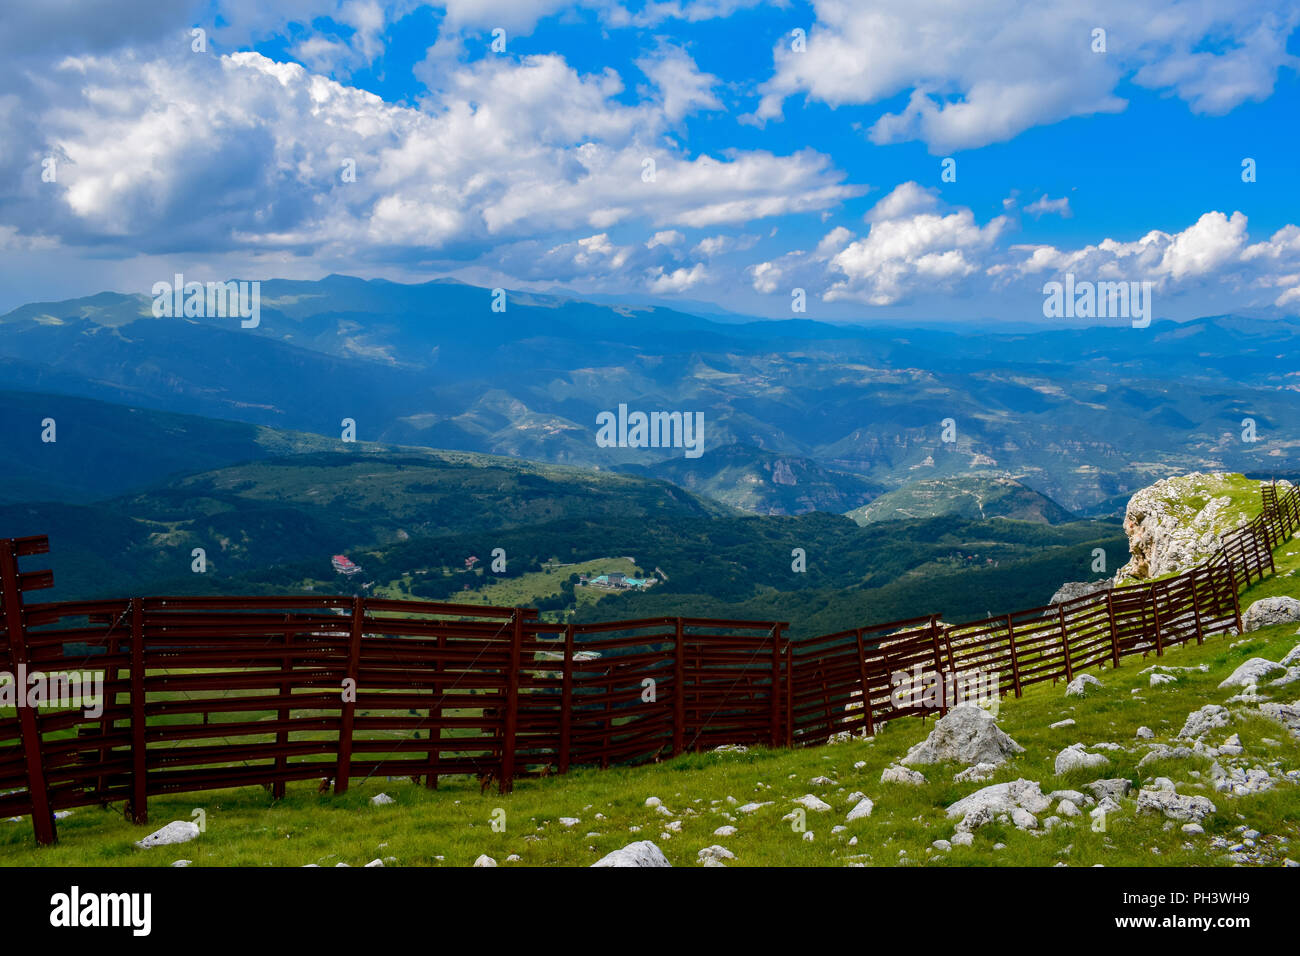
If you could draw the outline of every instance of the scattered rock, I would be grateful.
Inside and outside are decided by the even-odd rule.
[[[1290,704],[1268,703],[1260,704],[1258,709],[1261,714],[1286,726],[1293,736],[1300,737],[1300,699]]]
[[[1095,686],[1100,687],[1104,686],[1101,681],[1091,674],[1083,674],[1068,682],[1065,693],[1065,697],[1082,697],[1086,696],[1088,686]]]
[[[723,846],[717,845],[712,845],[698,851],[697,857],[700,863],[709,865],[708,860],[720,864],[725,860],[732,860],[736,859],[736,855]]]
[[[1199,738],[1210,730],[1226,726],[1230,716],[1226,708],[1220,705],[1208,704],[1189,714],[1181,731],[1177,736],[1181,739],[1188,739]]]
[[[1156,812],[1161,813],[1167,818],[1175,821],[1200,823],[1206,817],[1216,812],[1217,808],[1208,798],[1196,795],[1182,795],[1173,790],[1166,789],[1156,790],[1139,790],[1137,801],[1137,812],[1142,813]]]
[[[497,861],[493,858],[485,854],[483,854],[476,858],[473,864],[473,867],[498,867]]]
[[[912,785],[922,785],[927,782],[925,777],[919,772],[896,765],[891,765],[883,771],[880,779],[880,783],[900,783]]]
[[[395,799],[385,793],[381,793],[374,796],[370,799],[370,804],[376,806],[390,805],[396,803]]]
[[[1111,761],[1105,755],[1086,752],[1083,744],[1077,743],[1060,752],[1055,759],[1054,772],[1058,776],[1078,769],[1105,766]]]
[[[1140,726],[1135,733],[1135,739],[1154,739],[1154,733],[1151,728],[1144,726]]]
[[[660,849],[652,841],[637,841],[610,853],[593,864],[592,867],[667,867],[671,865]]]
[[[738,832],[736,826],[725,825],[716,829],[713,835],[721,837],[729,837],[733,836]]]
[[[954,782],[976,782],[986,780],[995,774],[997,767],[990,763],[980,763],[954,774]]]
[[[1177,679],[1174,675],[1163,673],[1152,673],[1149,679],[1149,687],[1155,687],[1167,684],[1176,683]]]
[[[1142,757],[1138,764],[1139,768],[1155,761],[1169,759],[1186,759],[1194,756],[1194,751],[1186,747],[1173,747],[1163,744],[1150,745],[1148,753]]]
[[[1060,729],[1076,725],[1076,722],[1073,718],[1067,718],[1049,725],[1049,729]]]
[[[850,822],[862,818],[870,816],[873,810],[873,802],[868,798],[863,797],[849,812],[846,818],[846,822]]]
[[[812,812],[824,812],[832,809],[831,805],[812,794],[807,794],[793,802]]]
[[[145,849],[165,845],[172,845],[187,842],[198,837],[200,833],[200,829],[196,823],[189,821],[173,821],[135,843],[138,848]]]
[[[1011,810],[1011,819],[1014,825],[1019,829],[1036,829],[1038,826],[1038,821],[1034,814],[1021,807],[1016,807]]]
[[[1219,689],[1226,689],[1232,687],[1244,687],[1258,684],[1265,678],[1274,673],[1287,670],[1285,666],[1265,659],[1256,657],[1246,661],[1236,668],[1231,675],[1218,685]]]
[[[1125,778],[1107,778],[1094,781],[1085,787],[1099,802],[1108,799],[1116,803],[1128,794],[1132,786],[1130,781]]]
[[[1300,621],[1300,600],[1286,596],[1262,598],[1252,603],[1242,615],[1243,632],[1251,632],[1266,626]]]
[[[1276,782],[1266,770],[1257,767],[1249,769],[1237,768],[1226,769],[1216,762],[1211,768],[1210,777],[1215,790],[1235,797],[1246,796],[1271,789]]]

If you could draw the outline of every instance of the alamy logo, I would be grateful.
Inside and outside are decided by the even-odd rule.
[[[704,416],[702,412],[628,412],[627,404],[619,404],[617,414],[605,410],[596,415],[597,432],[596,443],[600,448],[684,448],[686,458],[699,458],[703,451]]]
[[[151,933],[151,893],[82,893],[77,885],[73,885],[68,893],[56,893],[51,898],[50,924],[54,927],[65,928],[90,927],[130,927],[136,937],[147,936]]]
[[[20,664],[16,673],[0,670],[0,709],[27,707],[35,708],[82,709],[86,718],[97,718],[103,715],[103,671],[45,673],[38,671],[28,671],[26,664]]]
[[[901,709],[917,708],[926,709],[952,708],[961,704],[976,704],[996,716],[1000,706],[1000,691],[998,671],[968,670],[959,674],[949,671],[942,673],[925,669],[918,663],[910,671],[896,671],[891,674],[891,697],[894,707]]]
[[[160,281],[154,284],[151,291],[154,299],[151,313],[156,317],[222,318],[239,316],[242,328],[257,328],[260,324],[260,281],[186,282],[182,273],[174,275],[174,282]]]
[[[1087,280],[1077,282],[1073,273],[1066,273],[1064,283],[1052,281],[1043,285],[1044,296],[1043,315],[1048,318],[1131,318],[1133,328],[1146,328],[1151,322],[1152,281],[1110,281],[1094,282]]]

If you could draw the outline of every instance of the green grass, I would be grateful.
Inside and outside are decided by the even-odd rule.
[[[517,577],[499,578],[488,570],[483,573],[492,582],[476,590],[455,592],[446,599],[455,603],[504,607],[532,606],[539,601],[559,593],[561,583],[574,573],[595,576],[603,573],[620,572],[632,577],[636,563],[625,557],[611,557],[557,565],[550,571],[530,572]],[[409,589],[413,579],[408,574],[386,586],[377,586],[374,590],[375,596],[406,600],[415,599]],[[574,591],[578,607],[590,604],[616,592],[595,588],[578,586]]]
[[[717,843],[737,854],[729,865],[775,866],[902,865],[959,866],[1021,865],[1228,866],[1224,851],[1210,847],[1211,836],[1233,838],[1236,828],[1249,825],[1266,835],[1259,843],[1270,863],[1300,856],[1300,789],[1284,778],[1266,793],[1236,799],[1213,791],[1202,758],[1136,767],[1146,749],[1133,741],[1138,726],[1152,727],[1157,742],[1172,743],[1188,713],[1206,703],[1221,703],[1233,693],[1216,685],[1250,656],[1276,660],[1300,641],[1292,623],[1167,651],[1163,658],[1125,657],[1120,668],[1094,671],[1104,683],[1085,699],[1065,698],[1062,684],[1040,684],[1002,702],[998,724],[1026,749],[984,783],[953,783],[956,766],[921,768],[929,782],[919,787],[879,783],[881,771],[927,734],[934,722],[907,718],[884,725],[874,738],[805,749],[692,754],[643,768],[577,769],[565,776],[518,781],[512,795],[481,794],[475,780],[444,778],[438,792],[405,781],[357,780],[344,796],[320,795],[312,782],[293,786],[280,802],[260,787],[151,798],[149,828],[125,822],[119,808],[80,808],[59,824],[60,843],[50,848],[36,847],[28,820],[0,824],[0,863],[7,865],[166,865],[181,857],[200,865],[361,865],[375,858],[391,858],[388,865],[468,865],[483,852],[503,864],[511,853],[521,857],[516,865],[588,865],[610,851],[642,838],[656,842],[674,865],[696,865],[699,849]],[[1137,817],[1131,800],[1108,818],[1106,832],[1092,832],[1085,816],[1042,835],[995,823],[978,831],[974,846],[934,852],[929,843],[954,833],[944,807],[989,783],[1024,777],[1041,783],[1043,791],[1077,788],[1098,777],[1125,777],[1136,782],[1169,775],[1182,793],[1207,795],[1218,809],[1205,822],[1206,835],[1190,837],[1158,816]],[[1277,771],[1300,768],[1300,741],[1263,717],[1241,715],[1205,741],[1214,746],[1238,732],[1248,755]],[[1111,767],[1054,777],[1054,756],[1069,744],[1110,741],[1127,749],[1110,753]],[[1300,542],[1291,541],[1276,551],[1278,574],[1242,594],[1242,610],[1263,595],[1300,592]],[[205,811],[207,830],[198,839],[177,847],[138,851],[132,842],[171,820],[189,820],[195,807]],[[834,811],[806,814],[811,843],[781,819],[804,793],[818,794]],[[1144,669],[1156,663],[1179,667],[1207,666],[1209,672],[1179,671],[1176,684],[1150,688]],[[843,823],[855,790],[875,801],[874,813],[833,836],[831,827]],[[751,815],[737,813],[731,802],[773,801]],[[675,812],[670,819],[644,806],[654,795]],[[396,805],[372,807],[367,800],[381,790],[396,798]],[[713,830],[728,823],[739,829],[733,837],[714,837]],[[1288,701],[1299,695],[1294,684],[1272,698]],[[681,832],[662,836],[669,819],[681,820]],[[1055,731],[1048,725],[1068,717],[1077,725]],[[817,775],[834,779],[830,786],[809,783]],[[559,823],[560,816],[580,819],[571,829]],[[494,814],[505,829],[493,830]]]

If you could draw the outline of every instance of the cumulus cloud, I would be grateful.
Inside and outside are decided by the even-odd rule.
[[[1010,261],[990,269],[988,273],[1007,282],[1027,275],[1051,280],[1067,273],[1096,280],[1152,281],[1162,293],[1187,294],[1210,285],[1237,290],[1243,304],[1270,303],[1279,308],[1300,300],[1300,229],[1289,224],[1267,239],[1249,244],[1247,216],[1237,210],[1230,215],[1211,210],[1180,232],[1151,231],[1134,241],[1121,241],[1110,238],[1069,251],[1048,245],[1012,247]]]
[[[1286,51],[1287,38],[1300,21],[1300,9],[1287,0],[1240,6],[1199,3],[1171,5],[1161,0],[1105,0],[1085,6],[1062,0],[1025,5],[1005,0],[889,0],[868,4],[844,0],[814,0],[816,19],[808,32],[806,52],[797,52],[787,37],[775,47],[773,76],[763,84],[756,116],[762,120],[780,118],[786,99],[798,95],[833,106],[874,103],[906,93],[909,97],[903,110],[881,116],[870,129],[870,139],[879,144],[921,139],[937,154],[1008,140],[1031,127],[1078,116],[1124,110],[1127,102],[1115,92],[1123,80],[1180,97],[1196,112],[1221,113],[1271,94],[1280,68],[1296,69],[1300,62]],[[1106,52],[1094,52],[1094,28],[1106,28]]]
[[[983,226],[978,225],[970,208],[960,208],[946,214],[933,208],[933,199],[915,183],[904,183],[881,200],[868,216],[871,228],[865,237],[852,241],[830,259],[831,270],[842,276],[831,284],[823,297],[828,301],[851,300],[879,306],[895,304],[920,287],[945,286],[980,271],[981,261],[1009,223],[1005,217],[998,217]]]
[[[342,255],[415,257],[480,255],[493,245],[581,230],[599,234],[645,222],[668,239],[671,232],[831,207],[857,192],[825,157],[808,149],[786,157],[763,151],[687,156],[662,137],[671,121],[663,102],[622,102],[623,81],[612,69],[583,76],[556,55],[485,59],[461,66],[445,78],[445,89],[418,108],[388,103],[374,95],[254,52],[200,56],[186,52],[165,57],[125,53],[67,58],[26,109],[13,102],[8,114],[21,130],[0,153],[11,174],[0,187],[10,225],[20,232],[56,236],[66,243],[159,251],[252,249]],[[39,158],[48,154],[63,156],[57,186],[39,182]],[[655,176],[644,177],[647,159],[655,161]]]
[[[651,56],[638,59],[635,64],[652,82],[656,90],[656,99],[669,122],[677,122],[687,115],[698,111],[723,109],[723,103],[713,94],[713,88],[720,82],[717,77],[700,71],[695,62],[685,50],[670,44],[661,44],[659,50]]]

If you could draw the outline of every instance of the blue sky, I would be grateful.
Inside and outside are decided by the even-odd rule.
[[[1300,5],[1261,3],[1241,12],[1210,3],[1126,2],[908,2],[751,4],[748,0],[562,4],[546,0],[483,0],[437,5],[348,0],[103,3],[66,1],[0,14],[0,122],[5,185],[0,186],[1,307],[110,289],[141,292],[178,270],[198,278],[318,277],[334,271],[412,281],[450,275],[476,284],[717,305],[750,315],[789,316],[793,289],[806,290],[807,317],[852,321],[932,320],[1042,322],[1042,285],[1070,271],[1080,278],[1153,282],[1157,316],[1179,318],[1229,311],[1268,316],[1300,313],[1300,217],[1296,181]],[[1244,158],[1256,160],[1256,182],[1242,182]],[[956,182],[941,180],[944,159],[956,160]],[[505,30],[505,51],[492,51],[493,29]],[[205,49],[194,51],[191,29],[205,30]],[[52,158],[56,181],[41,179]]]

